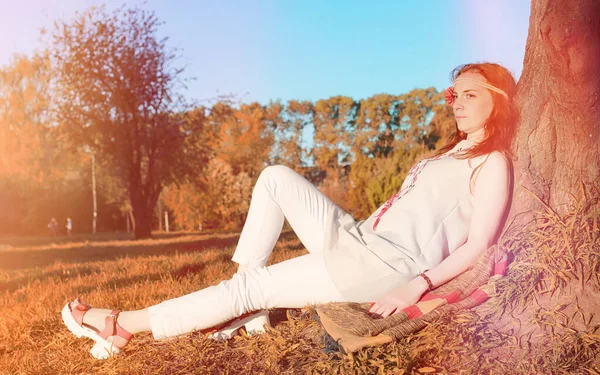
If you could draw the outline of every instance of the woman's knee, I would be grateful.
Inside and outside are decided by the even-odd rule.
[[[291,179],[295,178],[299,175],[294,170],[284,165],[271,165],[273,166],[268,166],[262,170],[262,171],[257,182],[267,183],[272,182],[287,181]]]
[[[292,169],[284,165],[278,164],[274,165],[271,165],[264,168],[261,173],[259,179],[260,177],[267,178],[276,177],[289,174],[289,173],[294,171]]]

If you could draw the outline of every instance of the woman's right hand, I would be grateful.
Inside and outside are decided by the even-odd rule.
[[[400,311],[405,308],[418,302],[422,295],[428,288],[427,282],[421,277],[417,276],[408,283],[389,292],[371,306],[369,313],[373,318],[384,318]]]

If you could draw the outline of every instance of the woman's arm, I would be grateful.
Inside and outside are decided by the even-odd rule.
[[[435,287],[443,284],[465,271],[472,265],[480,253],[493,244],[501,224],[502,218],[508,202],[510,185],[510,167],[508,162],[500,152],[493,152],[481,169],[476,181],[474,192],[474,204],[467,242],[457,249],[439,264],[425,273]],[[423,277],[418,276],[407,284],[390,292],[372,306],[369,312],[371,315],[385,317],[391,314],[417,302],[428,286]]]

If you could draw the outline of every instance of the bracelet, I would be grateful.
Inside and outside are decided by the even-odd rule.
[[[428,276],[423,272],[418,275],[421,276],[426,282],[428,286],[428,291],[432,291],[430,290],[434,289],[434,286],[432,282]]]

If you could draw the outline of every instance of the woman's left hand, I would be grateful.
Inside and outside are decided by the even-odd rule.
[[[388,293],[372,305],[369,314],[375,318],[384,318],[402,310],[403,309],[418,302],[423,293],[427,290],[427,284],[422,277],[417,277],[406,284]]]

